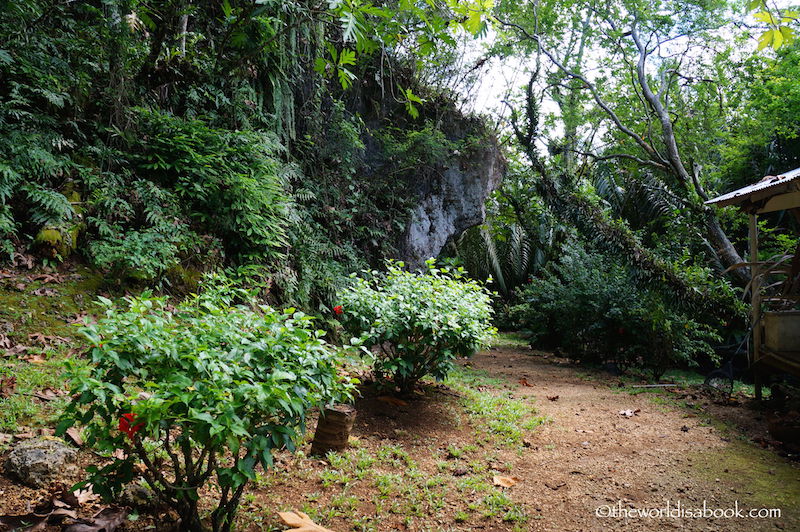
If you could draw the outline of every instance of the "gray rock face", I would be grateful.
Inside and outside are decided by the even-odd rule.
[[[467,229],[485,222],[485,200],[499,185],[505,171],[505,162],[493,139],[487,139],[485,145],[472,150],[470,154],[454,157],[452,164],[446,167],[433,181],[417,187],[419,200],[414,207],[401,249],[401,257],[412,269],[420,267],[427,259],[437,256],[450,239],[458,236]]]
[[[59,440],[42,438],[36,438],[18,443],[10,453],[5,464],[6,473],[16,478],[23,483],[34,488],[44,487],[53,481],[63,477],[73,475],[77,469],[75,462],[77,454],[75,450]]]

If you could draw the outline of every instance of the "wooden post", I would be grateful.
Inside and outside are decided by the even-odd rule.
[[[349,436],[353,426],[356,414],[356,409],[349,405],[334,405],[325,408],[320,415],[312,444],[311,453],[313,455],[323,456],[330,451],[343,451],[348,445]]]
[[[749,234],[751,286],[751,318],[752,334],[751,338],[753,347],[752,350],[752,360],[751,362],[754,367],[754,380],[756,399],[760,401],[762,398],[762,384],[760,372],[761,368],[757,363],[760,359],[761,343],[761,329],[760,325],[761,311],[761,296],[760,292],[761,282],[759,271],[758,258],[758,238],[757,215],[754,211],[749,218]]]

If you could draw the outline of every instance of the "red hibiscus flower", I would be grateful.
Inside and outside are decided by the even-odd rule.
[[[342,305],[338,305],[333,307],[333,310],[335,314],[340,315],[343,313],[343,307]]]
[[[119,424],[119,430],[124,433],[127,434],[130,439],[133,439],[135,434],[144,427],[144,423],[136,423],[136,415],[132,413],[125,413],[120,417]]]

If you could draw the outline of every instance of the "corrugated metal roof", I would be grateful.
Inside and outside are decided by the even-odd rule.
[[[788,191],[788,184],[796,181],[800,184],[800,167],[776,176],[766,176],[756,183],[739,189],[704,202],[710,205],[724,206],[742,203],[750,199],[757,201],[769,197],[775,194],[780,194]]]

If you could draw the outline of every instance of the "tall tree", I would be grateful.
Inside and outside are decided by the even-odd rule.
[[[507,43],[522,43],[544,56],[552,69],[572,84],[559,83],[548,88],[551,98],[564,109],[565,149],[594,161],[616,160],[623,164],[633,164],[640,175],[658,173],[667,192],[678,198],[686,211],[702,221],[706,239],[725,268],[744,262],[720,224],[717,213],[703,203],[709,196],[703,175],[705,153],[684,140],[693,134],[696,140],[699,132],[686,130],[698,122],[681,120],[690,113],[718,112],[713,108],[694,108],[712,93],[696,87],[715,83],[707,59],[715,55],[708,45],[719,41],[715,33],[724,23],[724,2],[694,1],[669,2],[629,0],[624,2],[575,1],[567,5],[544,2],[500,3],[497,20],[504,29]],[[600,143],[590,139],[584,151],[579,151],[574,136],[576,93],[585,94],[602,120],[593,130],[601,133]],[[571,47],[563,45],[574,41],[576,28],[579,33],[580,50],[589,49],[590,54],[567,55],[559,51]],[[747,272],[737,267],[733,274],[743,283],[747,281]],[[565,105],[564,91],[573,94],[572,109]],[[565,157],[565,171],[575,172],[571,157]]]

